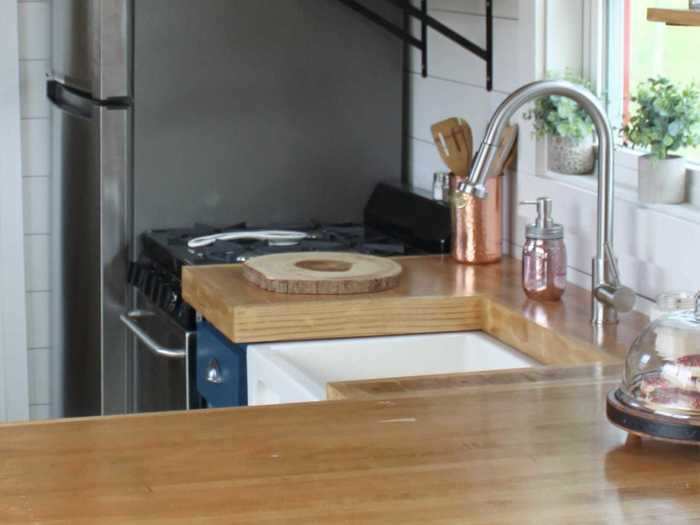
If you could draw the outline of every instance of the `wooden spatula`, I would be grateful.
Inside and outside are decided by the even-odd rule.
[[[455,118],[449,118],[432,125],[431,128],[432,135],[440,156],[446,165],[455,176],[462,178],[467,176],[472,162],[473,146],[473,140],[471,128],[463,119]]]
[[[517,125],[508,125],[503,132],[488,176],[496,176],[504,174],[505,170],[511,167],[515,163],[517,149],[515,146],[517,141],[518,129]]]

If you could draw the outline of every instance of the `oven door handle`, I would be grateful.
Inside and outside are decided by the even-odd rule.
[[[184,359],[186,356],[186,349],[172,348],[164,347],[160,345],[138,325],[135,320],[155,315],[154,313],[147,310],[139,310],[128,311],[128,313],[120,315],[121,320],[138,339],[148,347],[151,352],[158,356],[173,359]]]

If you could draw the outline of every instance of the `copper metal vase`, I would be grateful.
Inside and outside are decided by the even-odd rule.
[[[462,178],[451,175],[450,180],[450,202],[452,217],[452,233],[451,254],[458,262],[470,264],[483,264],[496,262],[500,260],[502,256],[501,211],[502,187],[501,176],[494,176],[489,178],[486,184],[488,195],[486,199],[479,199],[469,195],[459,193],[455,191]]]

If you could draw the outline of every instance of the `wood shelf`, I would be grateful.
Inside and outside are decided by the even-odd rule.
[[[660,8],[648,8],[647,13],[647,21],[660,22],[673,26],[700,26],[700,10],[658,9]]]

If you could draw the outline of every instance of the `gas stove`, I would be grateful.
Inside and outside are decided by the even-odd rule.
[[[277,225],[267,228],[249,228],[243,223],[224,228],[201,225],[185,228],[158,230],[150,231],[142,237],[143,253],[153,260],[172,272],[179,273],[183,265],[196,265],[227,264],[244,262],[252,257],[278,253],[316,251],[348,251],[383,256],[395,256],[427,253],[422,250],[369,226],[354,223],[334,224]],[[189,247],[188,242],[196,238],[226,232],[250,233],[274,230],[306,233],[307,237],[301,240],[281,242],[249,239],[218,240],[207,246]]]
[[[355,252],[380,256],[396,256],[449,252],[450,217],[448,208],[444,204],[414,190],[381,184],[376,187],[366,207],[364,224],[356,223],[327,224],[311,221],[305,224],[271,225],[265,228],[249,227],[243,222],[227,226],[214,226],[198,224],[182,228],[152,230],[143,234],[141,238],[142,250],[138,260],[132,263],[129,270],[129,282],[151,303],[187,330],[193,330],[195,325],[195,312],[181,297],[180,277],[182,266],[241,263],[253,257],[270,254],[303,251],[332,251]],[[292,242],[282,242],[248,239],[218,240],[206,246],[189,247],[188,243],[196,238],[226,232],[259,232],[265,230],[279,230],[300,232],[306,234],[305,238]]]

